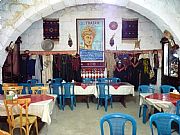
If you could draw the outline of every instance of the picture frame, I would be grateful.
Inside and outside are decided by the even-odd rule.
[[[80,55],[82,63],[83,62],[104,62],[104,58],[105,42],[105,19],[103,18],[89,18],[87,19],[76,19],[76,23],[77,39],[77,49]]]

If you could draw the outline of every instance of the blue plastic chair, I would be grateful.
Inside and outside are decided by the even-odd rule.
[[[163,113],[155,113],[157,114],[153,114],[150,118],[150,126],[152,133],[152,135],[154,135],[153,126],[153,124],[154,122],[157,128],[158,135],[171,135],[171,128],[172,122],[176,122],[179,126],[179,135],[180,133],[180,118],[179,116],[175,114]]]
[[[139,93],[154,93],[155,89],[153,86],[147,85],[139,85],[138,89]]]
[[[97,81],[100,82],[105,83],[109,82],[109,79],[107,78],[98,78]]]
[[[178,100],[176,104],[176,115],[180,116],[180,100]]]
[[[51,82],[54,83],[61,83],[62,82],[62,78],[53,78]]]
[[[177,89],[173,86],[169,85],[161,85],[160,87],[161,93],[168,93],[172,90],[173,90]]]
[[[38,79],[29,79],[31,80],[27,80],[27,83],[31,84],[31,86],[35,86],[36,83],[38,83]]]
[[[30,88],[30,84],[28,83],[18,83],[19,86],[23,86],[22,93],[23,94],[29,94],[29,93],[31,89]]]
[[[36,83],[35,86],[44,86],[44,84],[42,83]]]
[[[110,98],[111,109],[112,107],[112,95],[109,94],[109,85],[106,83],[97,83],[96,86],[97,88],[98,98],[97,111],[99,109],[99,105],[100,103],[102,107],[102,100],[106,101],[105,102],[105,111],[107,111],[108,101]]]
[[[59,104],[59,108],[62,109],[63,109],[62,100],[63,96],[62,91],[62,84],[60,83],[55,83],[51,84],[51,93],[56,94],[58,98],[59,103],[57,104]]]
[[[119,78],[109,78],[109,82],[116,83],[121,82],[121,79]]]
[[[83,78],[82,81],[84,83],[93,83],[94,79],[92,78]]]
[[[0,84],[0,94],[4,94],[4,91],[2,89],[2,84]]]
[[[32,87],[36,85],[37,82],[38,84],[38,79],[31,79],[26,81],[28,82],[27,83],[31,85],[29,86]],[[30,87],[29,89],[29,94],[32,94],[32,91]]]
[[[135,119],[131,115],[119,113],[112,113],[110,114],[104,115],[101,119],[100,121],[101,135],[104,135],[104,122],[107,122],[109,126],[110,130],[110,135],[122,135],[126,134],[124,133],[124,129],[126,124],[124,124],[128,121],[131,122],[132,126],[132,135],[136,135],[136,129],[137,127]]]
[[[139,93],[154,93],[155,89],[153,86],[145,85],[140,85],[138,88]],[[141,111],[143,107],[143,120],[142,118],[143,123],[146,123],[146,117],[148,106],[146,104],[142,104],[139,109],[139,117],[141,117]]]
[[[69,82],[66,83],[64,83],[62,84],[63,92],[63,109],[64,111],[65,103],[65,99],[70,99],[71,103],[71,107],[70,105],[72,111],[75,105],[76,107],[76,99],[74,93],[74,84]]]

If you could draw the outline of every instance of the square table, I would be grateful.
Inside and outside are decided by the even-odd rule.
[[[51,115],[56,101],[57,95],[52,94],[49,94],[45,95],[21,95],[20,98],[31,98],[32,104],[31,102],[28,108],[28,112],[29,114],[37,116],[41,118],[42,122],[44,122],[48,124],[49,126],[51,123],[51,119],[50,115]],[[4,96],[5,95],[0,95],[0,116],[7,116],[6,110],[3,102]]]
[[[180,99],[171,97],[169,93],[168,94],[156,93],[141,93],[140,96],[140,106],[143,103],[147,103],[145,104],[154,106],[157,110],[161,112],[161,111],[169,113],[175,113],[176,111],[176,103],[179,99],[180,101]]]

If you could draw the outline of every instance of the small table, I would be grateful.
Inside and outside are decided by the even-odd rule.
[[[48,94],[46,95],[21,95],[20,98],[31,98],[31,102],[28,108],[28,112],[29,114],[37,116],[41,118],[41,120],[49,125],[51,124],[51,119],[50,114],[51,116],[54,106],[54,105],[56,101],[57,95],[52,94]],[[4,96],[5,95],[0,95],[0,116],[7,116],[6,110],[3,102]]]
[[[149,94],[151,93],[141,93],[140,96],[141,96],[140,100],[140,104],[142,104],[142,102],[145,102],[146,104],[154,106],[157,110],[161,112],[161,111],[169,113],[175,113],[176,109],[176,103],[179,99],[180,101],[180,99],[176,98],[170,97],[170,94],[165,94],[157,93],[151,94],[153,93]]]
[[[87,108],[89,108],[89,97],[92,95],[94,95],[96,88],[95,84],[91,83],[76,83],[74,87],[74,94],[78,96],[85,96],[86,98]]]

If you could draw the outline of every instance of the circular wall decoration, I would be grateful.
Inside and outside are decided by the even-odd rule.
[[[111,23],[110,21],[109,28],[112,30],[116,30],[118,26],[118,23],[114,21],[112,21]]]

